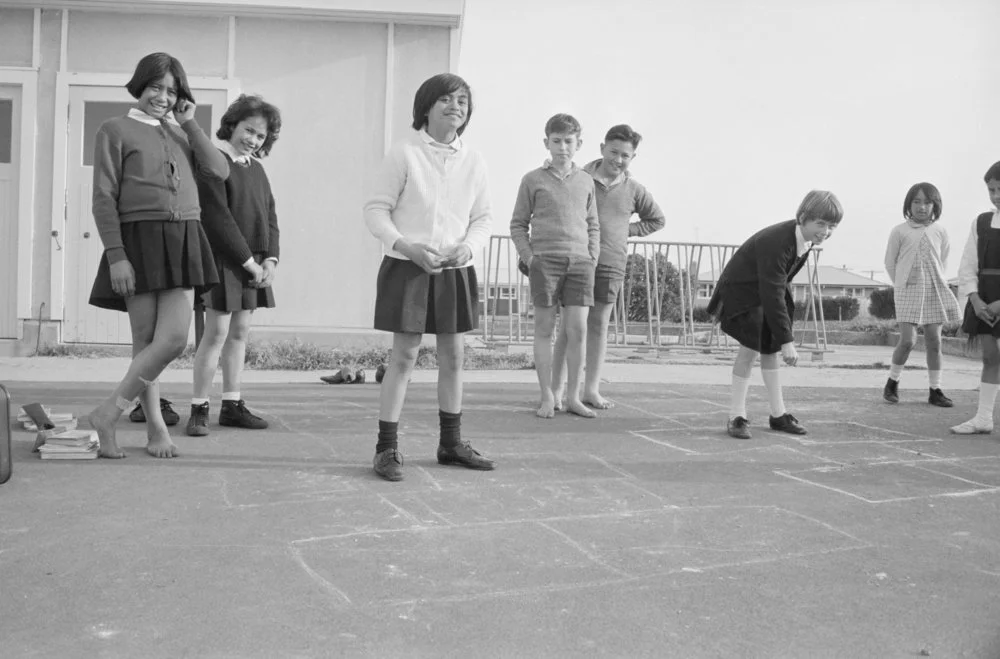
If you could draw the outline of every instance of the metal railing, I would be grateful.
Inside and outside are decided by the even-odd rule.
[[[707,306],[707,297],[698,295],[702,286],[709,297],[726,264],[739,246],[719,244],[629,240],[625,283],[614,305],[607,343],[619,346],[718,348],[736,347],[712,320],[695,320],[696,310]],[[532,340],[533,314],[528,279],[517,269],[518,255],[509,236],[493,235],[483,251],[484,277],[482,301],[482,333],[484,341],[491,344],[526,343]],[[806,327],[798,344],[817,350],[827,350],[826,330],[821,300],[822,292],[818,269],[819,249],[814,249],[805,266],[807,278]],[[629,320],[636,285],[644,286],[645,320]],[[664,297],[675,298],[679,307],[679,319],[664,318]],[[672,280],[676,296],[663,289]],[[808,346],[804,338],[811,332],[814,339]],[[636,273],[635,268],[643,268],[644,272]],[[634,317],[639,309],[632,308]],[[705,304],[696,304],[700,298]]]

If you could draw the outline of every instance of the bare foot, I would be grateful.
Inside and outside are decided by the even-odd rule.
[[[565,403],[560,395],[554,398],[553,407],[554,411],[563,411],[565,407]]]
[[[97,431],[100,444],[99,452],[99,456],[103,458],[116,459],[126,458],[126,454],[118,446],[116,441],[115,428],[117,420],[117,415],[102,412],[102,408],[97,408],[90,413],[87,418],[91,428]]]
[[[177,448],[172,442],[168,432],[164,426],[162,429],[155,429],[151,431],[147,431],[147,442],[146,451],[154,457],[161,458],[172,458],[178,456]]]
[[[553,400],[542,400],[536,414],[540,418],[553,418],[555,414],[555,405]]]
[[[567,412],[586,418],[594,418],[598,415],[579,400],[567,400],[566,409]]]
[[[613,407],[614,403],[603,397],[597,392],[587,393],[582,397],[582,402],[596,409],[609,409]]]

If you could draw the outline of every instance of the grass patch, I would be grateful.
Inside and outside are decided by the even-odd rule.
[[[832,364],[824,366],[824,368],[848,369],[853,370],[889,370],[890,364],[878,361],[871,364]],[[926,370],[925,366],[915,364],[913,365],[908,364],[904,366],[904,370]]]
[[[335,370],[347,365],[353,369],[374,369],[388,361],[391,350],[387,348],[341,349],[316,345],[295,340],[273,342],[260,342],[250,341],[247,346],[245,366],[248,370],[285,370],[304,371]],[[505,354],[500,352],[467,349],[465,355],[464,367],[468,370],[507,370],[530,369],[534,367],[531,355],[523,353]],[[31,356],[87,359],[131,356],[129,346],[96,346],[88,345],[57,344],[43,347]],[[420,346],[415,368],[422,369],[432,369],[437,367],[436,348],[428,346]],[[196,349],[190,344],[175,361],[171,363],[170,368],[192,368]]]

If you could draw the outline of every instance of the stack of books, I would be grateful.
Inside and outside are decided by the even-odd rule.
[[[52,459],[73,460],[94,459],[98,457],[99,443],[97,432],[93,430],[68,430],[46,438],[44,442],[38,449],[41,455],[41,459]]]
[[[43,408],[49,419],[55,426],[69,430],[76,429],[78,421],[71,413],[52,413],[47,409]],[[37,432],[39,429],[35,422],[27,414],[23,412],[19,415],[17,419],[26,431]]]

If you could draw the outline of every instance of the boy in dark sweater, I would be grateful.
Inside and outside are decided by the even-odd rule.
[[[613,404],[599,394],[600,378],[605,358],[609,320],[625,278],[628,237],[646,236],[663,228],[666,222],[663,213],[645,187],[630,176],[628,168],[634,158],[642,136],[627,125],[621,124],[610,128],[600,149],[602,157],[584,166],[584,170],[594,178],[600,230],[600,254],[595,273],[594,302],[587,317],[585,379],[581,399],[583,403],[598,409],[609,409]],[[561,404],[563,373],[567,339],[566,331],[561,331],[556,339],[552,381],[557,410]],[[638,215],[639,221],[631,222],[632,215]]]
[[[586,314],[593,301],[594,273],[600,249],[600,234],[593,178],[573,163],[573,157],[582,143],[580,122],[568,114],[557,114],[547,121],[545,144],[551,156],[543,166],[526,174],[521,181],[510,226],[510,234],[521,260],[527,265],[534,312],[534,358],[541,394],[537,417],[548,418],[554,417],[555,401],[552,389],[552,336],[559,305],[563,305],[563,323],[567,336],[566,354],[570,384],[566,410],[589,418],[596,415],[580,401],[578,396],[586,331]]]

